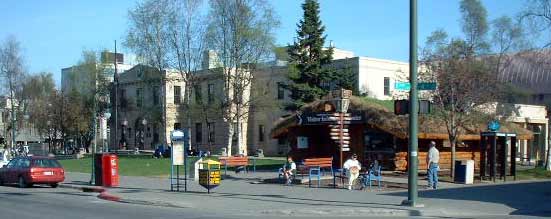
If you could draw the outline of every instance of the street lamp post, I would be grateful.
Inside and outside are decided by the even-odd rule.
[[[101,136],[105,138],[104,142],[104,148],[105,152],[109,152],[109,143],[110,139],[108,135],[109,133],[108,128],[109,124],[109,120],[111,116],[111,113],[107,112],[104,113],[104,117],[106,120],[106,124],[104,132],[104,136]],[[105,143],[106,141],[107,143],[106,145]]]
[[[125,131],[127,124],[128,126],[128,122],[127,119],[124,119],[121,124],[122,128],[121,135],[120,145],[121,144],[124,148],[126,145]]]
[[[142,128],[140,136],[141,140],[140,138],[140,145],[141,149],[145,149],[144,145],[145,139],[145,131],[147,123],[147,120],[144,118],[142,121]]]

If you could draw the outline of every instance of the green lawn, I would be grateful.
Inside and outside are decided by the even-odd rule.
[[[543,167],[537,167],[537,168],[522,170],[518,170],[517,173],[517,178],[522,180],[539,179],[551,179],[551,173],[550,171],[546,171]]]
[[[170,173],[170,164],[171,160],[168,158],[160,159],[156,159],[148,157],[138,157],[127,156],[123,157],[119,157],[119,169],[120,175],[131,176],[167,177]],[[90,173],[91,169],[91,158],[88,157],[81,159],[61,160],[59,161],[67,172],[73,172]],[[271,159],[268,158],[264,159],[260,159],[256,160],[256,170],[273,170],[275,171],[282,166],[285,161],[281,159]],[[189,157],[188,164],[192,165],[197,159],[196,157]],[[213,161],[218,159],[216,157],[212,157]],[[252,170],[252,165],[249,169]]]

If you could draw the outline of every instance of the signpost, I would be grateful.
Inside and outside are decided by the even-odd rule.
[[[417,84],[417,90],[436,90],[436,82],[421,82]],[[404,91],[409,91],[411,88],[411,86],[409,82],[395,82],[395,86],[393,87],[397,90]]]
[[[187,160],[185,149],[189,141],[189,135],[190,137],[189,129],[185,129],[184,131],[180,130],[175,130],[171,132],[171,142],[172,140],[171,149],[171,172],[170,177],[171,187],[171,191],[174,191],[174,185],[176,185],[176,191],[179,191],[180,187],[180,166],[184,166],[184,191],[187,192],[187,164],[186,160]]]

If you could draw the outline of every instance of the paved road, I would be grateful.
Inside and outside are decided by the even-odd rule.
[[[130,204],[113,202],[97,199],[97,193],[85,193],[74,189],[38,187],[24,189],[8,186],[0,187],[0,218],[130,218],[264,218],[287,218],[291,217],[310,218],[396,218],[418,217],[419,218],[516,218],[551,217],[550,205],[551,201],[551,181],[489,185],[483,186],[472,186],[420,192],[421,200],[428,206],[422,209],[405,208],[398,204],[406,195],[405,191],[361,192],[320,188],[319,189],[300,186],[287,187],[279,185],[250,184],[248,180],[238,179],[224,180],[224,185],[216,189],[214,194],[207,195],[195,185],[190,193],[174,193],[166,191],[167,180],[138,177],[122,177],[122,183],[125,187],[110,189],[108,191],[125,198],[148,201]],[[88,178],[86,174],[68,173],[68,183],[77,184]]]

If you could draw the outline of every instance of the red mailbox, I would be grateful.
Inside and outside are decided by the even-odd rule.
[[[102,155],[101,160],[102,158],[102,185],[106,187],[110,187],[119,186],[119,176],[118,159],[117,155],[113,154],[107,154],[107,153]]]

